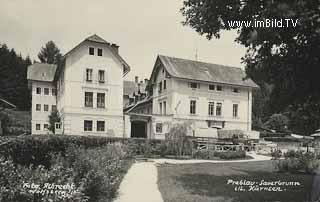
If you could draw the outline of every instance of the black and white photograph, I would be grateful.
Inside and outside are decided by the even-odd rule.
[[[116,0],[0,0],[0,202],[320,202],[320,0]]]

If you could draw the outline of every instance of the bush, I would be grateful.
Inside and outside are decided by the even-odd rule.
[[[39,165],[43,165],[47,168],[50,167],[51,158],[51,154],[58,154],[65,155],[66,149],[72,145],[82,146],[85,148],[95,148],[104,146],[115,143],[122,143],[125,145],[127,145],[128,155],[134,156],[139,155],[143,155],[147,157],[160,154],[159,150],[157,149],[161,147],[156,146],[160,144],[164,141],[158,140],[136,139],[112,138],[108,137],[90,136],[76,136],[54,135],[34,135],[30,136],[25,136],[12,138],[2,137],[0,139],[0,143],[2,144],[0,148],[0,153],[7,158],[11,158],[15,164],[19,164],[28,166],[31,165],[37,166]]]
[[[277,160],[275,163],[275,167],[278,171],[283,172],[292,172],[290,173],[302,172],[310,174],[314,173],[317,168],[319,167],[319,163],[318,156],[314,153],[310,152],[296,151],[289,151],[283,155],[285,159],[283,160]]]
[[[227,151],[229,152],[215,152],[215,154],[213,154],[221,159],[227,159],[225,160],[234,159],[245,158],[246,156],[246,152],[244,151],[239,151],[231,152]]]
[[[188,132],[191,128],[190,123],[183,123],[181,124],[176,124],[172,127],[171,128],[169,132],[166,136],[167,146],[167,150],[168,154],[170,154],[178,156],[187,155],[191,155],[192,153],[193,148],[193,144],[190,138],[187,136]]]
[[[245,158],[246,156],[246,155],[245,151],[227,152],[220,152],[208,150],[197,150],[197,151],[193,153],[193,158],[200,159],[208,159],[212,160],[221,159],[227,160],[234,159]]]
[[[50,169],[40,165],[36,167],[16,165],[10,160],[0,159],[0,202],[13,201],[19,202],[30,201],[54,201],[60,202],[64,201],[71,202],[78,202],[87,201],[91,202],[110,201],[115,197],[120,182],[130,165],[130,161],[126,159],[127,155],[126,150],[119,144],[105,146],[104,147],[92,149],[87,149],[76,146],[71,147],[66,150],[65,156],[59,155],[53,155]],[[45,183],[53,183],[57,185],[75,184],[76,189],[69,198],[65,198],[58,194],[43,195],[29,192],[23,185],[25,183],[32,183],[42,185]]]
[[[30,167],[24,167],[19,165],[15,165],[11,160],[4,160],[2,157],[0,160],[0,201],[3,202],[12,201],[19,202],[32,201],[36,202],[40,201],[71,202],[79,202],[86,201],[86,196],[82,192],[81,187],[72,191],[74,191],[67,198],[60,194],[44,194],[33,192],[36,189],[30,189],[25,186],[27,184],[43,185],[45,183],[53,183],[61,185],[69,184],[73,184],[72,174],[72,170],[63,168],[60,164],[54,164],[50,170],[46,169],[42,166],[38,166],[38,167],[34,169]]]
[[[271,151],[272,160],[273,159],[275,160],[281,158],[282,154],[281,150],[276,149],[276,150]]]

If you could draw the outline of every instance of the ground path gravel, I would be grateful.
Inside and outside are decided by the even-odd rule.
[[[260,155],[253,153],[247,153],[254,158],[253,159],[235,160],[224,161],[212,160],[186,160],[164,159],[151,159],[147,161],[138,161],[132,165],[128,172],[125,176],[123,180],[120,185],[118,198],[113,202],[163,202],[163,200],[157,184],[157,171],[156,164],[162,164],[166,163],[173,164],[183,164],[206,163],[221,163],[242,162],[263,161],[272,159],[271,157]]]

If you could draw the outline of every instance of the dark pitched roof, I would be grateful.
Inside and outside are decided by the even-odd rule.
[[[115,44],[112,44],[108,42],[96,34],[93,35],[88,37],[81,42],[76,46],[66,53],[64,56],[65,57],[71,52],[79,46],[86,41],[94,42],[99,43],[106,44],[109,49],[114,56],[121,62],[124,68],[124,70],[123,74],[125,75],[130,71],[130,67],[127,63],[119,54],[119,53],[112,48],[111,45],[113,45],[119,47]]]
[[[123,94],[126,95],[130,95],[136,92],[136,93],[140,90],[140,93],[145,93],[145,91],[146,83],[141,83],[137,84],[136,82],[132,81],[123,81]],[[139,87],[140,85],[140,88]]]
[[[58,66],[53,64],[39,63],[34,63],[34,64],[28,67],[27,75],[27,79],[29,80],[44,81],[50,82],[54,81],[54,78],[57,67]]]
[[[125,95],[129,95],[137,91],[138,91],[138,85],[133,81],[123,81],[123,94]]]
[[[167,71],[172,77],[202,81],[210,82],[227,84],[243,86],[248,87],[259,88],[251,79],[247,79],[244,71],[239,68],[221,65],[190,60],[160,55],[159,54],[158,58],[161,62]]]

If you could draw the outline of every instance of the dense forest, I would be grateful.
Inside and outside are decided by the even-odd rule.
[[[31,106],[31,94],[28,88],[27,73],[27,67],[33,63],[28,55],[25,59],[21,54],[17,54],[13,48],[8,48],[6,44],[0,44],[0,97],[1,97],[16,105],[19,110],[25,111],[29,111]],[[62,57],[60,51],[56,45],[53,41],[48,41],[45,45],[39,52],[38,57],[40,62],[52,64],[58,64]]]
[[[0,97],[4,98],[17,106],[19,110],[30,110],[31,104],[31,96],[28,88],[27,75],[27,67],[32,64],[31,60],[28,56],[24,58],[13,49],[9,49],[6,44],[0,44]]]

